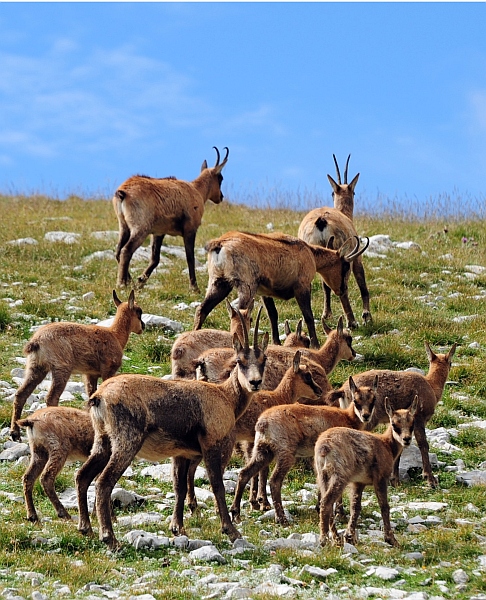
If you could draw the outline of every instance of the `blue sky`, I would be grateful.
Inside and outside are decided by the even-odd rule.
[[[334,176],[333,152],[342,164],[351,152],[350,177],[360,172],[356,202],[371,205],[379,198],[421,201],[444,194],[484,202],[486,159],[486,4],[478,3],[198,3],[0,3],[0,193],[47,193],[62,198],[71,193],[108,196],[131,174],[141,173],[158,177],[171,175],[190,180],[198,175],[203,158],[214,164],[214,146],[231,148],[223,188],[230,200],[254,202],[256,198],[300,204],[317,195],[331,202],[327,172]]]

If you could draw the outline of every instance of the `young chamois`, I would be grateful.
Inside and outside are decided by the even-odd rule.
[[[347,239],[358,235],[353,222],[353,218],[355,187],[359,177],[359,172],[349,185],[347,181],[348,166],[350,155],[347,160],[344,175],[344,181],[342,185],[340,171],[335,155],[333,155],[337,173],[338,183],[328,174],[328,178],[333,189],[334,208],[328,207],[320,207],[309,212],[304,218],[299,226],[298,237],[311,244],[327,247],[330,239],[334,237],[334,243],[339,248]],[[369,296],[361,255],[352,262],[352,270],[360,291],[363,307],[362,319],[365,323],[372,321]],[[323,278],[322,283],[324,293],[325,303],[322,317],[329,320],[332,316],[331,303],[331,289]],[[351,308],[349,305],[349,312],[346,312],[348,327],[353,328],[358,326]],[[346,276],[348,282],[349,276],[349,271]]]
[[[117,285],[124,286],[130,283],[129,265],[133,254],[143,243],[149,234],[152,234],[151,253],[151,260],[145,271],[138,279],[138,285],[143,286],[159,263],[161,246],[165,235],[179,236],[183,237],[189,273],[190,285],[194,291],[199,292],[196,279],[194,251],[196,234],[202,220],[205,204],[208,199],[217,204],[223,200],[221,185],[223,178],[221,172],[228,159],[229,151],[226,147],[226,154],[221,164],[219,150],[215,147],[217,158],[215,166],[209,169],[206,161],[203,162],[200,175],[191,183],[171,177],[161,179],[137,175],[129,178],[118,188],[113,197],[113,205],[119,224],[119,238],[116,250],[116,258],[118,262]]]
[[[341,359],[352,361],[357,354],[352,346],[352,338],[348,331],[343,328],[343,320],[340,316],[336,330],[328,327],[326,323],[322,321],[323,329],[327,336],[326,342],[317,350],[301,348],[301,362],[308,364],[312,374],[318,385],[322,388],[324,392],[328,392],[332,389],[327,377]],[[205,350],[195,362],[195,368],[199,369],[200,377],[208,381],[220,382],[226,379],[234,366],[234,356],[226,349]],[[262,388],[271,390],[277,387],[285,372],[292,364],[294,352],[291,348],[284,346],[269,345],[267,349],[267,359],[264,382]]]
[[[234,333],[242,340],[243,340],[241,315],[247,329],[250,330],[251,320],[251,313],[255,302],[251,302],[248,307],[238,312],[226,298],[226,304],[230,320],[230,332],[213,329],[209,329],[193,330],[182,333],[175,341],[171,350],[172,376],[175,379],[196,379],[196,368],[193,361],[198,358],[200,354],[209,348],[219,348],[224,347],[228,349],[233,357],[234,353],[232,349]]]
[[[256,234],[231,231],[207,243],[209,280],[205,298],[195,311],[194,330],[200,329],[211,310],[228,295],[233,288],[237,289],[240,308],[245,308],[257,293],[262,296],[271,324],[273,343],[279,345],[278,316],[273,297],[287,300],[294,297],[302,312],[313,348],[319,347],[315,329],[314,318],[311,307],[311,285],[317,271],[322,276],[326,283],[340,298],[347,315],[349,304],[346,275],[352,262],[366,250],[370,240],[360,249],[360,239],[355,236],[356,243],[355,248],[349,252],[349,241],[336,250],[310,245],[298,238],[280,233],[264,234]]]
[[[390,425],[384,434],[377,434],[340,427],[335,427],[322,433],[317,440],[315,447],[315,467],[320,495],[320,541],[323,546],[328,542],[330,534],[335,543],[341,543],[334,521],[333,506],[341,497],[346,486],[350,486],[350,516],[344,538],[348,543],[357,544],[356,524],[360,514],[362,493],[366,485],[373,485],[380,506],[384,527],[384,540],[393,547],[399,545],[392,531],[390,521],[390,513],[387,495],[388,483],[394,464],[404,448],[410,445],[414,428],[414,418],[419,408],[417,395],[408,409],[394,410],[386,397],[384,405]]]
[[[23,488],[28,520],[34,522],[39,521],[33,500],[33,488],[39,476],[42,487],[54,507],[59,518],[70,519],[70,515],[60,501],[55,490],[55,479],[67,461],[85,461],[88,457],[94,441],[94,432],[90,416],[88,411],[69,407],[50,406],[36,411],[27,418],[16,421],[19,426],[26,429],[31,452],[30,463],[23,477]]]
[[[289,524],[282,507],[281,490],[284,478],[298,458],[306,458],[314,456],[314,446],[319,435],[328,428],[340,426],[362,430],[369,420],[373,411],[378,383],[377,377],[371,387],[357,387],[350,376],[349,382],[352,392],[353,400],[347,409],[328,406],[314,406],[299,404],[272,407],[262,413],[255,426],[255,438],[251,460],[240,472],[231,511],[235,523],[240,521],[240,505],[243,492],[250,478],[263,469],[268,468],[273,459],[276,463],[269,482],[275,513],[275,522],[285,525]]]
[[[378,374],[380,382],[374,413],[366,428],[370,432],[380,423],[388,423],[388,417],[385,405],[385,398],[388,396],[392,410],[404,409],[409,408],[417,394],[421,401],[416,413],[414,423],[414,432],[416,441],[421,453],[423,466],[423,474],[430,486],[436,487],[438,480],[433,476],[429,458],[429,447],[424,428],[434,413],[437,404],[441,399],[444,387],[452,364],[452,359],[456,349],[456,344],[453,345],[447,354],[435,354],[426,341],[425,346],[429,362],[429,372],[424,376],[414,371],[373,370],[363,372],[353,377],[357,385],[368,385]],[[399,458],[395,464],[392,482],[398,483],[399,463]],[[344,390],[348,389],[345,384]]]
[[[79,530],[84,533],[92,532],[88,511],[87,489],[96,476],[96,509],[99,526],[99,538],[111,548],[119,546],[114,534],[110,510],[110,497],[113,487],[135,456],[153,461],[172,457],[175,504],[170,528],[174,534],[184,534],[183,511],[187,488],[187,474],[191,459],[200,457],[204,460],[222,524],[222,530],[233,541],[242,536],[231,522],[225,500],[225,491],[222,477],[223,467],[232,449],[231,434],[237,420],[246,410],[253,396],[261,387],[265,364],[265,352],[268,342],[268,333],[264,335],[262,345],[258,345],[259,312],[256,321],[252,348],[245,328],[243,341],[234,335],[234,349],[237,356],[237,363],[229,379],[220,385],[199,381],[177,380],[165,380],[143,375],[120,375],[102,384],[89,400],[90,412],[95,433],[95,439],[90,456],[78,472],[76,479],[79,510]]]
[[[277,387],[273,390],[261,390],[255,393],[249,406],[245,412],[236,422],[232,435],[234,443],[238,443],[244,454],[246,461],[249,462],[255,434],[255,425],[260,415],[269,407],[285,404],[291,404],[308,399],[312,401],[318,401],[323,391],[314,380],[310,368],[305,364],[301,364],[301,351],[297,349],[294,353],[292,365],[286,371]],[[194,491],[194,471],[201,460],[197,459],[191,463],[188,485],[189,489],[187,497],[189,507],[193,513],[197,506],[197,502]],[[254,506],[257,502],[257,494],[258,478],[256,475],[252,480],[250,500]],[[268,505],[265,488],[266,484],[267,472],[264,476],[265,486],[258,493],[260,497],[264,496],[263,504]]]
[[[52,383],[45,400],[47,406],[56,406],[72,373],[82,374],[88,397],[96,390],[98,378],[107,379],[116,374],[122,362],[123,352],[131,332],[141,334],[145,326],[142,320],[142,309],[136,304],[133,289],[127,302],[121,302],[114,290],[113,297],[117,310],[113,323],[108,327],[67,322],[55,322],[40,327],[24,347],[24,352],[27,357],[24,381],[15,394],[11,423],[10,435],[14,441],[20,440],[20,432],[17,421],[20,417],[26,401],[35,388],[42,382],[50,371],[52,376]]]

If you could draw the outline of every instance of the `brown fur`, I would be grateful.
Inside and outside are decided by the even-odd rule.
[[[243,492],[250,478],[270,464],[274,459],[276,464],[270,479],[270,488],[275,511],[275,519],[277,523],[288,524],[282,507],[281,492],[284,477],[295,463],[297,458],[305,458],[313,456],[315,443],[320,433],[332,427],[340,426],[361,429],[372,414],[376,392],[376,380],[373,387],[354,388],[353,401],[347,409],[327,406],[311,406],[299,404],[272,407],[265,411],[258,420],[255,427],[255,438],[251,461],[240,472],[234,500],[230,510],[234,520],[238,522],[240,517],[240,505]]]
[[[91,395],[96,390],[98,378],[107,379],[115,375],[121,364],[124,350],[131,332],[141,334],[145,326],[141,318],[143,312],[136,303],[133,290],[127,302],[121,302],[113,290],[113,296],[117,309],[114,321],[110,327],[106,327],[67,322],[50,323],[39,328],[23,349],[27,357],[24,382],[18,389],[15,396],[12,414],[10,436],[15,440],[20,440],[20,431],[16,422],[20,417],[27,398],[45,378],[50,371],[52,375],[52,383],[45,401],[48,406],[56,406],[72,373],[82,373],[87,395]]]
[[[320,494],[320,541],[324,546],[329,540],[330,533],[334,542],[341,543],[333,518],[333,506],[340,498],[346,486],[350,485],[350,517],[344,539],[351,544],[357,544],[356,524],[360,514],[362,493],[366,485],[373,485],[380,507],[383,520],[385,541],[394,546],[399,545],[391,529],[389,506],[387,496],[388,481],[391,475],[394,464],[400,455],[404,446],[410,445],[414,428],[413,424],[418,404],[418,397],[416,396],[408,410],[401,409],[394,412],[389,403],[385,401],[385,406],[390,425],[384,434],[377,434],[340,427],[335,427],[324,432],[319,437],[315,446],[315,467]]]
[[[230,319],[230,330],[229,332],[212,329],[193,330],[182,333],[175,341],[171,349],[172,377],[175,379],[196,379],[196,367],[194,362],[206,349],[213,348],[227,348],[233,357],[234,353],[232,349],[234,333],[242,340],[243,339],[242,330],[242,324],[238,313],[227,300],[227,308]],[[251,324],[251,313],[253,309],[253,301],[247,308],[239,311],[243,318],[246,327],[249,329]]]
[[[87,489],[96,476],[96,506],[100,539],[115,549],[118,544],[114,535],[110,510],[110,497],[113,487],[135,456],[155,461],[172,456],[174,490],[176,498],[171,528],[175,535],[184,533],[183,515],[184,501],[187,490],[187,473],[191,459],[203,457],[221,520],[223,532],[228,534],[232,541],[242,536],[231,522],[226,504],[222,475],[222,468],[232,448],[230,437],[236,421],[246,410],[254,392],[260,389],[265,363],[265,353],[269,334],[264,335],[262,346],[257,343],[258,316],[256,322],[253,348],[249,346],[247,334],[243,346],[235,335],[234,347],[238,357],[237,365],[228,380],[219,385],[200,381],[165,380],[143,375],[121,375],[103,383],[90,399],[90,412],[95,432],[95,441],[89,458],[80,470],[76,479],[80,517],[78,529],[84,533],[92,533],[87,504]]]
[[[310,245],[299,239],[282,233],[262,234],[255,234],[231,231],[207,243],[209,280],[205,298],[195,312],[194,329],[200,329],[210,311],[228,295],[233,288],[237,289],[240,307],[244,308],[257,293],[262,296],[271,323],[273,343],[279,345],[278,316],[273,297],[287,300],[295,297],[305,320],[313,348],[319,347],[315,329],[314,318],[311,307],[311,284],[317,271],[321,275],[331,289],[340,297],[347,296],[346,275],[352,261],[367,248],[367,244],[358,251],[360,240],[352,251],[347,243],[337,251]]]
[[[367,430],[372,430],[380,423],[388,423],[388,417],[385,407],[385,400],[387,396],[393,410],[409,408],[417,394],[421,401],[420,406],[415,416],[414,427],[414,432],[417,443],[422,455],[423,473],[430,486],[434,487],[438,484],[432,473],[429,457],[429,447],[425,432],[425,426],[433,415],[437,404],[441,399],[443,391],[452,363],[452,359],[456,348],[455,343],[447,354],[435,354],[426,341],[425,346],[429,361],[429,371],[425,377],[416,371],[371,370],[355,375],[354,379],[357,385],[368,385],[377,375],[379,379],[379,386],[374,414],[370,422],[367,426]],[[398,482],[399,459],[395,463],[394,476],[394,481]],[[344,385],[343,390],[349,389]]]
[[[70,519],[70,515],[60,501],[55,490],[55,479],[67,461],[84,461],[88,458],[94,439],[94,432],[88,411],[67,407],[50,406],[36,411],[28,418],[17,421],[18,426],[27,429],[31,454],[30,463],[23,477],[23,488],[28,520],[34,522],[39,521],[33,500],[33,488],[39,476],[42,487],[54,507],[59,518]]]
[[[347,168],[349,160],[349,155],[345,171],[344,184],[341,184],[341,177],[335,156],[333,154],[338,177],[338,183],[328,174],[328,178],[333,189],[334,208],[324,206],[310,211],[304,218],[299,226],[298,237],[311,244],[327,247],[330,240],[334,238],[334,244],[340,247],[347,239],[358,235],[353,222],[353,218],[355,187],[359,177],[359,172],[349,185],[347,181]],[[363,305],[363,312],[362,317],[365,323],[372,321],[369,302],[369,292],[367,287],[364,269],[361,255],[352,262],[351,267],[360,291]],[[331,290],[323,279],[323,286],[325,302],[322,318],[328,319],[332,318],[331,301]],[[348,327],[353,328],[358,326],[348,300],[345,310]],[[348,270],[346,284],[349,278]]]
[[[138,286],[144,285],[159,262],[161,246],[165,235],[182,236],[186,253],[191,288],[198,292],[195,270],[194,250],[196,234],[202,220],[205,204],[208,199],[217,204],[223,200],[221,185],[223,179],[221,172],[227,161],[229,152],[226,147],[226,155],[221,165],[219,152],[216,147],[217,161],[213,168],[209,168],[204,160],[200,174],[192,183],[172,178],[157,179],[139,175],[131,177],[120,186],[113,196],[113,206],[119,222],[119,239],[116,250],[118,265],[117,285],[128,285],[131,280],[129,265],[133,254],[142,244],[148,235],[152,236],[151,261],[145,271],[138,279]]]

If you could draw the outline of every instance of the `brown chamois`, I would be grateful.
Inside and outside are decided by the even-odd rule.
[[[301,317],[298,322],[295,332],[292,332],[288,319],[284,320],[284,326],[285,338],[282,346],[288,347],[297,348],[310,348],[310,339],[302,330],[303,321]]]
[[[224,347],[228,349],[232,356],[234,355],[232,348],[234,334],[237,334],[241,341],[243,339],[242,328],[242,322],[237,311],[226,298],[226,304],[230,320],[230,332],[213,329],[209,329],[193,330],[182,333],[175,341],[171,350],[172,378],[177,379],[196,379],[196,368],[194,365],[194,360],[207,349]],[[249,306],[239,312],[243,318],[247,330],[249,330],[251,325],[251,313],[255,302],[251,302]]]
[[[69,407],[50,406],[36,411],[27,418],[16,421],[19,426],[26,429],[31,452],[30,463],[23,477],[23,488],[28,520],[34,522],[39,521],[33,501],[33,490],[35,483],[40,475],[40,482],[47,496],[53,505],[59,518],[70,519],[70,515],[60,501],[55,490],[55,479],[67,461],[85,461],[88,457],[92,447],[94,438],[94,431],[88,411]]]
[[[332,290],[340,297],[343,307],[349,305],[347,290],[346,275],[352,262],[367,249],[370,240],[360,249],[360,238],[351,238],[356,241],[355,248],[349,252],[349,240],[337,250],[310,245],[298,238],[281,233],[263,234],[256,234],[231,231],[207,243],[209,282],[204,300],[195,310],[194,329],[200,329],[206,318],[213,308],[227,296],[233,288],[237,289],[240,308],[245,308],[257,293],[262,296],[271,324],[273,344],[280,345],[278,326],[278,315],[273,297],[287,300],[295,297],[305,320],[313,348],[319,348],[311,305],[311,285],[317,271]]]
[[[316,383],[326,392],[330,392],[332,388],[328,380],[327,376],[341,359],[352,361],[357,354],[352,346],[352,338],[348,331],[343,328],[343,320],[340,316],[336,330],[328,327],[326,323],[322,322],[323,329],[327,336],[326,341],[321,348],[317,350],[301,348],[301,362],[308,364]],[[234,356],[226,349],[214,349],[205,351],[195,362],[195,368],[198,368],[202,379],[214,382],[220,382],[226,379],[234,366]],[[294,353],[292,349],[284,346],[269,345],[267,349],[267,360],[264,380],[262,388],[271,390],[277,387],[285,372],[292,364]]]
[[[263,469],[268,468],[273,459],[276,463],[269,482],[275,513],[275,522],[285,525],[289,524],[282,507],[281,490],[284,478],[298,458],[314,457],[314,446],[319,434],[332,427],[340,426],[358,429],[362,429],[371,416],[374,406],[378,382],[377,377],[371,387],[356,387],[350,377],[353,400],[347,409],[328,406],[314,406],[299,404],[272,407],[262,413],[255,426],[255,438],[251,460],[240,472],[234,499],[230,511],[235,522],[240,522],[240,505],[243,492],[250,478]]]
[[[414,432],[416,441],[422,455],[423,474],[427,481],[432,487],[436,487],[438,480],[433,476],[429,458],[429,447],[424,428],[434,413],[437,404],[441,399],[444,387],[452,364],[452,359],[456,349],[455,343],[447,354],[435,354],[426,341],[425,346],[429,362],[429,372],[424,376],[414,371],[373,370],[363,372],[353,376],[357,385],[369,385],[375,376],[379,376],[380,385],[378,390],[374,414],[366,428],[370,432],[380,423],[388,423],[388,418],[384,401],[387,396],[393,410],[408,408],[413,402],[415,395],[418,395],[421,402],[414,419]],[[395,464],[392,482],[398,485],[399,458]],[[342,389],[348,389],[345,384]]]
[[[154,178],[137,175],[129,178],[118,188],[113,197],[113,205],[119,224],[119,238],[116,250],[116,258],[118,262],[117,285],[124,286],[130,283],[129,265],[133,254],[143,243],[150,233],[152,237],[151,248],[151,260],[145,271],[138,279],[138,285],[143,286],[159,263],[161,246],[165,235],[183,236],[191,288],[199,293],[196,279],[194,251],[196,234],[202,220],[205,204],[208,199],[217,204],[223,201],[221,189],[223,178],[221,172],[228,159],[229,151],[226,147],[226,154],[221,164],[219,150],[215,147],[217,158],[215,166],[209,169],[205,160],[202,165],[200,175],[191,183],[171,177],[165,178]]]
[[[247,463],[250,459],[252,447],[255,435],[255,425],[260,415],[269,407],[285,404],[290,404],[308,399],[312,401],[318,401],[323,391],[314,380],[310,368],[305,364],[301,364],[301,351],[297,349],[294,353],[292,365],[288,368],[276,389],[272,390],[262,390],[255,393],[249,406],[245,412],[236,422],[232,435],[234,443],[238,443],[242,449]],[[194,472],[201,460],[197,459],[191,463],[188,485],[189,489],[187,497],[189,507],[193,513],[197,506],[197,502],[194,491]],[[253,505],[257,504],[257,495],[258,477],[253,477],[250,498]],[[267,473],[265,473],[262,479],[265,483],[263,488],[258,493],[260,497],[264,496],[263,504],[268,505],[265,487],[266,487]]]
[[[136,304],[133,289],[127,302],[121,302],[113,290],[113,299],[117,308],[116,314],[112,325],[108,327],[67,322],[56,322],[41,326],[23,348],[27,357],[24,381],[15,394],[11,423],[10,435],[14,441],[20,440],[20,431],[16,422],[20,417],[26,401],[35,388],[42,382],[50,371],[52,376],[52,383],[45,400],[47,406],[57,406],[61,395],[72,373],[82,374],[88,397],[96,390],[98,378],[107,379],[116,374],[122,362],[123,352],[131,332],[141,334],[145,326],[142,320],[142,309]]]
[[[341,183],[341,175],[335,155],[333,155],[337,173],[338,183],[328,174],[328,178],[333,189],[334,208],[325,206],[310,211],[304,218],[299,226],[298,237],[311,244],[327,247],[330,239],[334,237],[334,243],[339,248],[347,239],[358,235],[353,222],[353,218],[355,187],[358,181],[359,172],[349,185],[347,181],[348,166],[350,155],[347,160],[344,175],[344,184]],[[372,320],[370,309],[369,291],[367,287],[362,257],[358,256],[352,263],[352,271],[359,288],[362,300],[363,310],[362,317],[365,324]],[[332,316],[331,301],[331,289],[323,278],[322,283],[325,301],[322,317],[329,320]],[[346,314],[348,327],[353,328],[358,326],[350,305],[349,310]],[[348,282],[349,276],[349,271],[346,276]]]
[[[112,548],[119,546],[114,534],[110,509],[111,490],[135,456],[153,461],[172,457],[175,504],[170,528],[174,534],[184,534],[183,512],[187,489],[188,468],[192,459],[200,457],[204,460],[222,524],[222,530],[233,541],[241,536],[231,521],[225,499],[225,491],[222,478],[223,467],[232,449],[231,435],[236,421],[246,410],[254,393],[261,388],[265,364],[265,352],[268,342],[268,332],[264,335],[262,345],[258,346],[258,327],[261,308],[256,319],[252,348],[250,347],[246,328],[243,343],[234,335],[234,348],[238,358],[236,366],[228,380],[219,385],[200,381],[176,380],[165,380],[143,375],[120,375],[102,384],[89,400],[90,412],[95,433],[95,439],[90,456],[78,472],[76,479],[79,510],[79,530],[84,533],[92,533],[87,504],[87,489],[96,476],[96,507],[100,539]]]
[[[335,543],[341,543],[334,521],[333,506],[341,497],[346,486],[350,485],[350,516],[344,538],[348,543],[357,544],[356,524],[360,514],[362,493],[366,485],[373,485],[380,506],[384,527],[384,540],[393,547],[399,545],[392,531],[390,521],[390,512],[387,495],[388,483],[394,464],[404,448],[410,445],[414,428],[414,418],[418,409],[418,395],[408,409],[393,410],[386,397],[384,404],[390,425],[384,434],[377,434],[340,427],[336,427],[322,433],[317,440],[315,447],[315,467],[320,495],[320,541],[323,546],[329,541],[329,533]]]

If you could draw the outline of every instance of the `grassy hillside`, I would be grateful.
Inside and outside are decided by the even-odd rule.
[[[486,266],[486,228],[483,221],[435,220],[420,221],[409,214],[381,217],[357,217],[356,222],[360,235],[388,234],[393,242],[414,241],[413,248],[393,248],[383,257],[364,256],[374,322],[353,332],[355,350],[363,357],[359,362],[338,365],[329,378],[336,387],[350,375],[371,368],[403,369],[412,366],[428,369],[424,340],[440,351],[458,343],[450,380],[430,427],[455,427],[471,418],[486,419],[486,312],[486,273],[474,274],[471,265]],[[91,258],[95,252],[114,249],[117,238],[99,239],[91,233],[118,229],[111,202],[73,198],[62,201],[39,197],[0,197],[0,240],[2,256],[0,271],[0,380],[11,381],[10,371],[19,365],[23,344],[31,335],[31,326],[51,321],[104,319],[115,313],[111,293],[116,281],[116,260]],[[32,586],[13,577],[17,570],[39,571],[45,574],[47,595],[57,580],[77,590],[89,582],[109,582],[115,587],[168,563],[154,587],[162,590],[155,598],[197,598],[199,593],[181,590],[173,575],[185,567],[180,553],[137,551],[127,547],[121,555],[109,555],[99,542],[79,536],[73,524],[48,520],[37,526],[24,521],[24,506],[7,494],[22,495],[21,478],[24,466],[5,462],[0,465],[0,588],[14,587],[25,597],[32,593]],[[418,475],[393,492],[399,505],[415,499],[446,501],[448,506],[441,526],[410,535],[399,528],[400,549],[390,549],[372,545],[358,548],[375,564],[398,564],[405,566],[404,554],[419,549],[425,557],[421,567],[403,575],[405,590],[420,590],[425,580],[427,594],[441,594],[435,580],[445,580],[455,598],[469,598],[473,594],[486,593],[485,575],[477,570],[477,557],[484,554],[486,496],[484,487],[466,488],[456,484],[454,474],[443,469],[439,471],[439,490],[429,490]],[[271,554],[263,550],[259,531],[263,527],[249,516],[243,533],[259,549],[239,556],[260,569],[277,562],[293,573],[306,564],[337,568],[338,573],[328,585],[342,598],[354,597],[356,586],[363,585],[363,571],[344,557],[339,549],[326,549],[314,556],[287,550]],[[269,228],[295,235],[304,213],[285,209],[258,209],[226,202],[218,206],[208,204],[196,243],[199,249],[210,239],[232,229],[265,233]],[[186,329],[192,328],[194,309],[178,310],[176,305],[202,300],[202,296],[189,291],[185,261],[169,256],[168,265],[162,265],[136,297],[144,311],[181,321]],[[153,329],[131,337],[125,352],[124,372],[162,374],[170,372],[169,352],[174,338]],[[486,431],[476,427],[459,430],[452,442],[462,450],[451,455],[437,454],[448,466],[460,457],[471,470],[486,460]],[[231,546],[221,535],[212,505],[200,515],[186,518],[189,536],[213,540],[221,550]],[[311,512],[298,514],[289,531],[266,522],[265,527],[276,538],[293,532],[318,531],[317,515]],[[302,467],[292,472],[284,491],[290,497],[307,482],[316,483],[312,472]],[[287,317],[294,327],[300,315],[296,302],[277,302],[281,324]],[[223,303],[210,314],[205,326],[226,329],[229,323]],[[46,241],[44,235],[55,230],[81,234],[77,242],[72,244]],[[121,485],[133,485],[138,493],[148,494],[154,482],[135,471],[134,477]],[[43,516],[55,517],[52,507],[37,485],[36,502]],[[451,573],[461,566],[470,576],[464,590],[456,590]],[[323,304],[320,280],[313,283],[313,311],[319,319]],[[350,284],[350,298],[357,317],[361,315],[361,303],[354,279]],[[212,568],[222,580],[241,567],[229,561],[227,565]],[[9,425],[11,404],[0,400],[0,421],[3,428]],[[361,519],[371,519],[378,506],[371,491]],[[74,467],[66,469],[58,479],[59,491],[71,485]],[[480,511],[471,525],[456,519],[470,519],[469,502]],[[342,311],[338,300],[333,297],[334,325]],[[131,263],[132,276],[140,274],[147,264]],[[206,289],[207,272],[198,272],[199,287]],[[311,593],[318,593],[309,576],[301,576]],[[12,244],[8,242],[29,237],[38,244]],[[166,237],[165,243],[182,246],[182,239]],[[163,495],[171,492],[170,484],[157,484]],[[160,500],[151,501],[144,510],[155,510]],[[393,586],[389,583],[371,581],[368,585]],[[94,292],[94,299],[82,300],[87,292]],[[125,300],[126,290],[118,290],[119,296]],[[204,252],[197,256],[204,263]],[[268,329],[266,318],[261,327]]]

